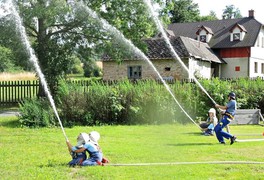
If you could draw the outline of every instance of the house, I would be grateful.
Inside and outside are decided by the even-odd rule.
[[[200,42],[196,40],[186,37],[179,36],[181,37],[170,37],[170,42],[178,56],[180,56],[183,63],[188,67],[189,73],[184,68],[177,59],[174,58],[164,39],[159,37],[155,38],[146,39],[144,40],[147,45],[148,49],[146,55],[154,66],[163,79],[170,80],[176,79],[177,80],[184,79],[188,79],[192,78],[192,74],[202,77],[209,78],[213,76],[217,76],[220,71],[218,67],[222,62],[211,50],[207,43]],[[103,79],[106,80],[134,79],[158,79],[157,73],[151,66],[148,61],[143,60],[139,56],[135,55],[134,58],[126,59],[120,64],[108,57],[108,58],[105,57],[103,61]]]
[[[264,26],[254,18],[254,11],[250,9],[248,17],[236,19],[229,19],[188,23],[178,23],[170,24],[166,31],[174,50],[188,69],[188,71],[182,67],[178,60],[173,57],[163,38],[158,35],[157,37],[144,40],[148,48],[146,55],[153,64],[164,79],[181,79],[192,78],[192,76],[207,78],[215,77],[226,78],[253,77],[264,77]],[[124,62],[118,65],[115,61],[110,58],[103,59],[103,79],[107,80],[122,79],[128,78],[131,79],[149,79],[147,78],[157,79],[157,74],[147,62],[137,57],[122,61]]]
[[[263,25],[254,18],[254,10],[249,10],[249,16],[245,18],[220,20],[189,23],[182,23],[172,24],[168,26],[168,29],[172,31],[176,36],[183,36],[198,40],[199,41],[206,42],[215,54],[227,63],[221,65],[221,72],[220,77],[223,78],[255,77],[264,77],[264,29]]]

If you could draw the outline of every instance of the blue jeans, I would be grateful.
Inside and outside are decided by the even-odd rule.
[[[223,131],[223,127],[224,129],[230,122],[227,118],[229,117],[225,115],[224,116],[219,123],[215,126],[214,130],[217,138],[219,142],[224,142],[224,138],[229,139],[232,137],[234,136],[228,133]]]
[[[86,153],[84,152],[82,153],[72,153],[72,159],[68,164],[68,165],[73,167],[77,165],[81,165],[83,161],[87,158],[86,155]]]
[[[98,162],[101,162],[103,157],[103,154],[101,152],[97,152],[95,156],[93,157],[91,157],[87,159],[82,162],[82,166],[93,166],[98,165]]]

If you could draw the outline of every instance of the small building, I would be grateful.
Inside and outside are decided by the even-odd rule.
[[[180,58],[180,59],[185,65],[187,69],[184,68],[177,58],[173,57],[172,53],[168,47],[164,39],[159,37],[155,38],[146,39],[144,40],[147,45],[148,49],[146,55],[150,61],[139,59],[136,55],[134,59],[129,59],[125,60],[120,64],[118,64],[113,60],[109,58],[105,58],[103,61],[103,79],[106,80],[133,79],[158,79],[158,74],[154,70],[149,63],[153,64],[160,75],[166,80],[173,80],[188,79],[192,78],[192,74],[197,75],[195,76],[206,78],[210,78],[213,76],[219,76],[220,72],[220,66],[223,62],[213,53],[207,43],[205,43],[186,37],[179,36],[181,37],[170,37],[170,41],[175,51]]]

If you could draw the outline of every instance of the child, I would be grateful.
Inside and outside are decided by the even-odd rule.
[[[72,157],[72,159],[68,164],[68,165],[73,167],[77,165],[81,165],[84,160],[86,160],[87,157],[85,151],[84,152],[80,152],[78,153],[74,152],[69,148],[68,148],[70,153]],[[86,133],[80,133],[78,137],[77,138],[77,145],[74,147],[77,149],[79,149],[83,147],[83,145],[87,143],[88,141],[89,143],[89,135]]]
[[[84,153],[87,151],[89,154],[89,158],[82,161],[80,165],[83,166],[91,166],[100,165],[104,165],[104,163],[108,163],[109,162],[107,159],[103,158],[103,154],[100,147],[98,143],[99,138],[100,140],[100,135],[98,132],[94,131],[93,131],[88,134],[89,139],[88,142],[85,143],[82,147],[78,149],[77,147],[71,145],[69,141],[66,141],[68,148],[69,149],[73,152],[78,153]]]
[[[229,139],[230,139],[230,145],[231,145],[235,142],[236,138],[236,136],[234,136],[229,133],[223,131],[223,128],[227,126],[234,118],[236,110],[236,100],[235,94],[234,92],[230,92],[228,96],[228,101],[229,101],[226,106],[223,106],[216,104],[215,107],[220,109],[224,109],[225,111],[225,112],[222,119],[221,120],[216,126],[214,129],[215,132],[218,140],[221,144],[225,144],[224,138]]]
[[[201,123],[200,125],[202,132],[203,130],[204,135],[208,136],[210,135],[214,135],[214,128],[216,125],[218,121],[217,117],[216,116],[216,110],[213,108],[211,108],[208,112],[209,116],[206,122],[205,123]]]

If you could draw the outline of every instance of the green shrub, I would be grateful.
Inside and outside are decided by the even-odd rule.
[[[82,65],[82,62],[81,61],[77,56],[73,55],[69,58],[70,63],[69,65],[69,69],[67,70],[67,74],[83,74],[84,72]]]
[[[19,118],[19,122],[20,122],[22,126],[31,127],[47,127],[54,126],[56,123],[53,110],[52,109],[50,106],[49,101],[48,101],[45,99],[29,99],[19,104],[19,108],[21,113],[21,115]]]
[[[60,116],[64,125],[64,126],[83,125],[93,125],[94,123],[90,113],[86,108],[86,96],[85,96],[83,88],[77,84],[71,83],[72,82],[67,83],[66,81],[61,80],[60,83],[57,94],[57,98]]]
[[[64,120],[68,121],[63,123],[75,125],[80,124],[86,125],[103,124],[158,124],[175,122],[175,119],[179,119],[183,122],[186,122],[186,116],[181,111],[178,106],[162,84],[160,84],[154,81],[144,81],[136,83],[131,83],[128,81],[123,81],[110,85],[99,82],[93,82],[88,86],[88,90],[83,91],[83,87],[79,84],[69,84],[64,81],[60,83],[59,90],[58,92],[60,113]],[[191,103],[190,103],[184,107],[191,107]],[[190,94],[186,95],[189,99]],[[191,108],[189,108],[189,112],[191,112]]]
[[[101,70],[97,65],[95,61],[88,61],[90,62],[85,62],[83,67],[84,71],[84,76],[87,77],[97,77],[101,76],[102,72],[101,74]]]
[[[182,83],[177,81],[169,86],[175,98],[170,94],[163,84],[158,83],[153,80],[147,80],[134,82],[124,81],[109,84],[98,81],[93,81],[86,85],[79,83],[74,84],[65,82],[60,83],[58,94],[60,111],[61,115],[68,125],[75,125],[79,124],[83,125],[114,124],[156,124],[173,123],[176,121],[179,123],[190,123],[190,118],[194,120],[198,119],[202,120],[207,118],[208,110],[214,106],[213,99],[217,104],[224,105],[227,103],[227,96],[230,91],[234,91],[237,95],[238,108],[263,108],[264,94],[262,90],[264,87],[264,81],[261,80],[251,81],[243,79],[239,79],[232,81],[224,81],[217,78],[210,80],[198,80],[209,95],[207,95],[196,83]],[[183,109],[178,106],[178,102],[180,105]]]

